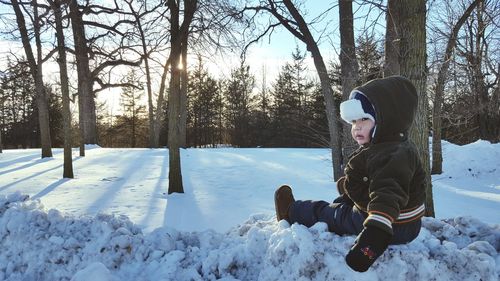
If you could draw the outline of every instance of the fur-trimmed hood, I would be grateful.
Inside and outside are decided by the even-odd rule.
[[[416,89],[412,83],[407,78],[400,76],[390,76],[390,77],[372,80],[361,86],[356,88],[352,91],[350,99],[359,93],[363,94],[368,99],[375,109],[376,115],[376,125],[371,143],[376,143],[388,141],[401,141],[407,139],[408,135],[408,131],[412,124],[414,119],[418,104],[418,97]]]

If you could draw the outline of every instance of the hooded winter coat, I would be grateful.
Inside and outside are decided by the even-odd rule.
[[[343,186],[341,187],[357,207],[368,214],[363,226],[375,226],[393,235],[392,225],[397,224],[411,222],[419,219],[424,214],[425,190],[425,174],[416,147],[408,138],[408,131],[413,121],[418,102],[418,98],[416,90],[412,83],[404,77],[393,76],[387,78],[373,80],[353,90],[351,98],[357,93],[363,94],[373,106],[376,114],[376,121],[371,142],[358,148],[350,157],[345,169],[345,178],[342,182]]]

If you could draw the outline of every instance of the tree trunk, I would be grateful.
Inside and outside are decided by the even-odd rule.
[[[71,0],[69,3],[75,50],[78,79],[79,118],[80,132],[81,136],[80,147],[80,156],[85,156],[84,144],[97,144],[97,136],[95,102],[93,92],[93,82],[89,65],[89,54],[82,15],[78,7],[77,0]]]
[[[149,128],[149,144],[150,148],[156,148],[155,141],[155,134],[154,117],[154,113],[152,89],[150,72],[149,65],[149,61],[146,55],[145,59],[145,63],[147,84],[148,106]]]
[[[2,133],[4,126],[4,104],[5,100],[3,99],[1,99],[0,102],[0,112],[2,113],[1,116],[2,116],[0,120],[0,153],[3,153],[3,146],[2,137]]]
[[[131,147],[134,148],[136,147],[136,117],[137,119],[135,112],[136,109],[134,108],[131,110],[133,111],[132,120],[132,132],[131,143]],[[134,106],[135,108],[135,105]]]
[[[0,127],[0,153],[3,153],[3,149],[2,134],[3,127],[1,124]]]
[[[52,157],[51,143],[49,117],[48,104],[45,87],[43,82],[42,61],[42,49],[40,35],[40,29],[37,4],[35,0],[33,3],[34,9],[34,33],[37,49],[37,58],[35,59],[30,43],[30,39],[26,27],[25,21],[18,0],[12,0],[12,4],[16,17],[22,42],[29,65],[31,74],[35,82],[36,100],[38,111],[38,115],[41,141],[42,153],[41,158]]]
[[[180,70],[178,66],[181,53],[181,47],[180,40],[178,40],[179,35],[179,8],[174,0],[168,0],[167,4],[169,8],[171,17],[171,29],[170,27],[171,45],[170,55],[171,61],[171,77],[169,85],[168,111],[169,121],[168,137],[169,155],[169,180],[168,195],[175,192],[180,193],[184,193],[182,180],[181,165],[179,142],[180,133],[179,129],[180,119]]]
[[[63,30],[61,5],[59,0],[49,1],[54,12],[56,28],[57,46],[59,58],[58,61],[60,73],[62,100],[63,129],[64,133],[64,159],[63,178],[74,178],[72,161],[71,126],[70,100],[69,95],[67,63]]]
[[[400,20],[400,0],[388,0],[388,4],[386,16],[386,26],[385,45],[384,76],[387,77],[393,75],[400,75],[399,50],[399,27],[397,26]]]
[[[456,43],[456,38],[461,27],[477,5],[482,0],[476,0],[471,3],[464,13],[454,26],[448,40],[447,46],[443,57],[443,61],[438,73],[438,76],[435,88],[435,94],[434,99],[432,121],[433,131],[432,138],[433,136],[432,147],[432,167],[431,174],[442,174],[442,160],[443,162],[442,154],[441,137],[442,121],[441,117],[445,84],[447,79],[449,66]]]
[[[182,179],[180,152],[180,113],[180,70],[176,67],[171,67],[171,73],[169,99],[168,109],[169,107],[169,129],[168,136],[169,158],[169,184],[168,193],[170,194],[175,192],[184,193]],[[172,46],[171,51],[172,55],[174,56],[172,60],[173,65],[177,65],[179,61],[180,49],[176,47]],[[175,33],[170,33],[173,38]]]
[[[426,81],[427,77],[426,66],[426,0],[405,0],[400,2],[401,6],[399,22],[396,26],[400,27],[400,66],[401,74],[411,80],[416,87],[419,98],[417,111],[413,125],[410,131],[410,137],[418,148],[426,176],[426,216],[434,216],[434,208],[430,174],[429,143],[428,112],[428,102],[426,92]]]
[[[341,47],[340,54],[341,73],[342,95],[342,100],[347,100],[352,90],[358,82],[359,78],[359,68],[356,56],[355,45],[353,21],[352,0],[339,0],[339,10]],[[353,139],[350,132],[351,130],[351,126],[345,122],[341,122],[342,130],[342,164],[345,165],[350,154],[357,148],[357,144]]]
[[[159,92],[157,101],[156,114],[154,122],[154,148],[159,147],[160,133],[162,124],[165,114],[165,110],[164,105],[165,101],[164,96],[165,90],[166,80],[168,73],[168,69],[170,65],[171,59],[171,54],[170,54],[163,68],[163,71],[161,79]]]
[[[140,17],[136,14],[135,14],[137,26],[140,34],[143,54],[144,58],[145,66],[146,78],[146,82],[148,101],[148,106],[149,128],[149,144],[150,148],[155,148],[159,146],[155,141],[155,128],[154,111],[153,102],[152,85],[149,63],[149,55],[147,49],[147,45],[145,36],[141,22]],[[128,5],[132,8],[131,4]]]
[[[292,29],[287,23],[285,27],[293,34],[306,44],[308,52],[311,52],[316,70],[320,79],[321,86],[326,106],[326,112],[328,123],[330,138],[330,146],[332,151],[333,171],[335,181],[342,176],[342,171],[341,167],[342,161],[341,157],[342,151],[341,130],[339,125],[340,121],[339,120],[338,105],[335,103],[333,91],[331,87],[327,69],[316,42],[310,32],[306,23],[303,18],[290,0],[285,0],[283,2],[299,27],[301,34],[297,34],[297,30]]]
[[[182,102],[181,77],[181,70],[178,66],[181,58],[183,47],[183,42],[188,42],[189,28],[195,12],[197,8],[197,0],[184,0],[184,12],[183,23],[179,27],[179,7],[174,0],[168,0],[167,4],[171,14],[171,51],[170,55],[171,63],[171,73],[169,99],[169,134],[168,138],[169,146],[169,185],[168,194],[175,192],[184,193],[183,187],[181,169],[180,148],[181,142],[182,112],[185,108],[186,104]]]
[[[154,115],[154,110],[153,103],[151,79],[150,71],[149,66],[149,59],[147,54],[144,59],[145,59],[145,65],[147,89],[148,101],[148,105],[149,127],[149,142],[150,148],[154,148],[158,146],[156,145],[155,144],[155,136]],[[145,41],[143,41],[144,54],[145,53],[146,55],[145,45]]]
[[[500,86],[497,82],[497,85],[492,94],[492,97],[490,103],[490,109],[489,109],[492,115],[490,118],[492,119],[492,133],[493,137],[492,141],[496,143],[500,142],[500,126],[497,125],[500,124]],[[496,81],[500,81],[500,77],[499,73],[500,71],[500,65],[496,65],[499,69],[497,72],[495,72]],[[0,141],[0,146],[1,144],[1,139]]]
[[[187,112],[187,95],[188,81],[187,60],[188,40],[188,36],[183,36],[181,44],[181,62],[183,66],[181,70],[181,77],[180,100],[180,111],[181,109],[180,116],[180,139],[179,146],[185,148],[186,146],[186,142]]]
[[[478,104],[477,109],[477,117],[479,128],[479,139],[486,140],[490,139],[488,127],[489,120],[488,115],[488,101],[489,103],[488,94],[488,90],[485,84],[484,80],[484,76],[481,68],[480,57],[478,57],[478,61],[473,70],[474,74],[473,73],[474,79],[473,84],[474,92],[476,93],[477,97]]]
[[[472,57],[472,63],[471,67],[473,73],[472,78],[473,82],[472,83],[473,91],[476,93],[478,102],[477,117],[479,129],[479,138],[485,140],[489,139],[488,120],[489,111],[488,110],[488,89],[486,85],[485,78],[486,75],[483,74],[483,68],[484,44],[485,22],[483,17],[485,12],[485,4],[482,0],[477,9],[476,18],[477,16],[477,30],[475,35],[474,46]]]

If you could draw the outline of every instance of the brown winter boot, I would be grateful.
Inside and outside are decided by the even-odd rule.
[[[278,221],[282,220],[283,219],[289,221],[288,211],[291,205],[295,200],[292,193],[290,186],[286,185],[282,185],[275,191],[275,195],[274,196],[275,202],[276,216]]]

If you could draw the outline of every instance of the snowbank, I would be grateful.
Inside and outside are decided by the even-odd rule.
[[[93,217],[73,217],[54,210],[46,211],[38,200],[31,200],[25,195],[16,193],[0,197],[0,280],[63,280],[86,281],[147,280],[385,280],[498,280],[500,275],[500,226],[486,224],[472,218],[460,217],[450,220],[424,219],[422,232],[416,240],[407,245],[390,247],[367,273],[355,273],[344,264],[344,256],[354,241],[352,236],[341,237],[327,231],[326,224],[317,224],[310,229],[300,225],[289,225],[285,222],[276,223],[275,218],[268,215],[253,216],[249,220],[225,233],[211,231],[195,232],[180,232],[170,228],[159,228],[146,235],[126,217],[99,214]]]
[[[479,141],[464,145],[457,145],[446,141],[442,141],[444,163],[443,161],[443,170],[448,178],[474,178],[472,179],[484,178],[488,179],[492,174],[497,181],[500,174],[500,163],[498,159],[500,159],[500,143],[493,144],[488,141],[482,140],[477,140]]]

